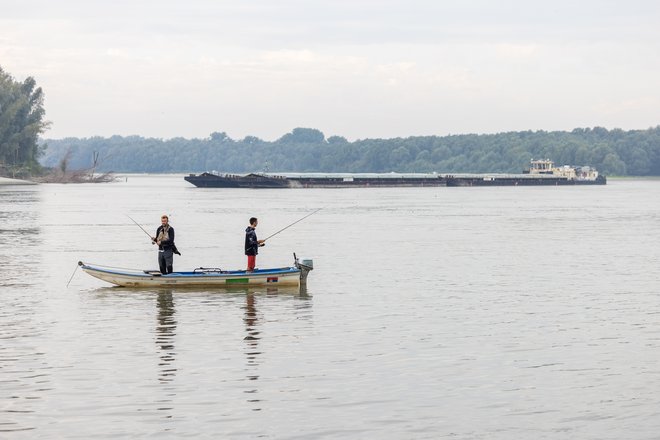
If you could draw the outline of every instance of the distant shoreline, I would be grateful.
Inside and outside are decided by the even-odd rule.
[[[8,178],[4,177],[0,177],[0,186],[21,185],[36,185],[36,183],[34,182],[24,180]]]

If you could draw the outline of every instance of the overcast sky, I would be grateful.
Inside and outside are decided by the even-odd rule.
[[[643,129],[660,124],[660,2],[635,0],[534,1],[458,0],[112,0],[0,0],[0,66],[20,81],[31,75],[45,91],[47,119],[53,122],[46,138],[131,135],[160,137],[206,137],[213,131],[225,131],[235,140],[251,134],[272,141],[296,127],[318,128],[328,136],[339,135],[353,139],[533,130],[570,130],[576,127]]]

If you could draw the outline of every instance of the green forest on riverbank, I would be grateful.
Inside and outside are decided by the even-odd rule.
[[[36,85],[34,78],[29,77],[22,81],[17,81],[0,67],[0,175],[17,176],[26,176],[39,171],[40,166],[37,160],[40,154],[39,145],[39,135],[45,131],[49,123],[43,120],[45,112],[43,106],[44,95],[42,89]]]
[[[387,139],[365,139],[351,142],[340,136],[326,137],[320,130],[308,128],[297,128],[274,141],[265,141],[251,135],[236,141],[223,132],[216,132],[203,139],[172,138],[167,140],[137,136],[122,136],[60,139],[43,141],[45,153],[40,161],[46,166],[55,167],[68,154],[70,168],[87,168],[91,166],[95,152],[100,159],[97,170],[120,172],[151,172],[156,173],[218,171],[239,173],[260,171],[281,172],[369,172],[518,173],[529,165],[531,158],[549,158],[559,165],[589,165],[608,175],[660,176],[660,126],[643,130],[630,130],[595,128],[577,128],[571,131],[527,131],[492,134],[471,134],[440,136],[422,136]]]
[[[639,130],[608,129],[600,127],[575,129],[571,131],[526,131],[491,134],[469,134],[438,136],[413,136],[404,138],[348,140],[340,136],[326,137],[320,130],[309,128],[296,128],[274,141],[266,141],[254,136],[234,140],[224,132],[215,132],[206,138],[180,138],[165,139],[128,136],[52,139],[38,139],[51,124],[44,119],[44,93],[31,76],[18,82],[0,67],[0,174],[19,177],[44,173],[39,164],[61,171],[92,169],[102,172],[147,172],[156,173],[218,171],[240,173],[265,171],[278,172],[360,172],[517,173],[528,166],[530,159],[551,159],[558,165],[590,165],[607,175],[630,176],[660,176],[660,126]]]

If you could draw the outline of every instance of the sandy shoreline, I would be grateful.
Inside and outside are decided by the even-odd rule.
[[[35,185],[36,183],[28,181],[23,180],[0,177],[0,186],[11,185]]]

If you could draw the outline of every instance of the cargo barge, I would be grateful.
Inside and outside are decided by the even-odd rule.
[[[437,174],[399,174],[395,173],[385,174],[316,174],[294,175],[277,175],[261,173],[253,173],[244,175],[204,173],[198,175],[192,174],[183,178],[197,187],[210,188],[334,188],[357,187],[434,187],[447,185],[445,177]]]
[[[606,185],[606,177],[598,173],[594,168],[586,166],[577,167],[573,166],[554,167],[553,162],[548,159],[542,160],[532,160],[530,168],[519,174],[401,174],[397,173],[381,174],[369,174],[365,173],[355,174],[281,174],[252,173],[243,175],[210,173],[192,174],[183,178],[197,187],[208,188],[334,188],[367,187],[445,187],[496,186],[542,186],[585,185]]]

